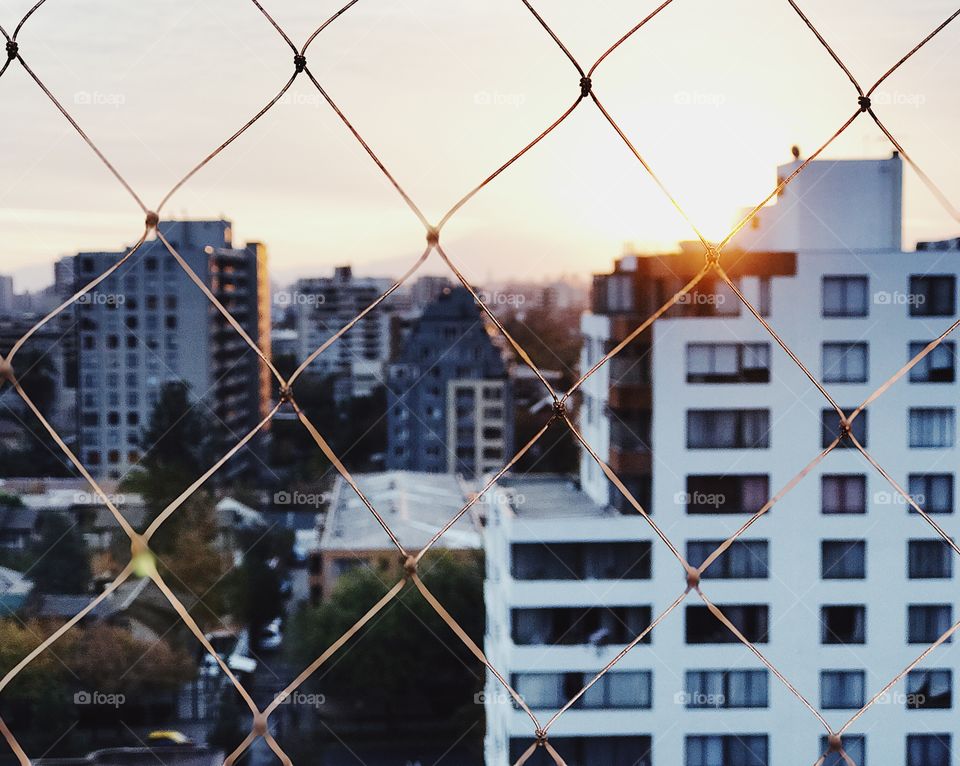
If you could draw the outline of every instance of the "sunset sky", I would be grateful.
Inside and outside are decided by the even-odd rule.
[[[759,202],[775,184],[775,165],[788,161],[792,143],[810,153],[856,109],[856,92],[785,0],[676,0],[604,62],[593,77],[596,94],[706,235],[722,238],[739,208]],[[306,55],[311,70],[431,220],[436,220],[466,192],[559,116],[578,94],[580,77],[519,0],[362,0],[316,39]],[[21,54],[151,208],[186,172],[273,97],[293,70],[292,55],[278,34],[248,0],[148,0],[123,4],[91,0],[48,0],[19,34]],[[173,197],[164,215],[232,218],[237,238],[266,241],[275,279],[328,271],[337,263],[353,263],[361,273],[397,273],[423,250],[424,229],[303,75],[285,99]],[[464,207],[443,231],[447,250],[473,280],[537,277],[603,270],[629,241],[641,249],[669,248],[692,234],[591,102],[583,104],[548,138]],[[51,261],[81,249],[117,249],[139,237],[144,216],[19,65],[0,78],[0,272],[16,274],[18,290],[49,282]],[[892,77],[873,98],[877,113],[956,205],[960,205],[960,150],[955,139],[960,118],[960,24],[957,20]],[[955,9],[944,0],[802,0],[801,5],[866,87]],[[655,6],[655,2],[544,0],[534,4],[585,67]],[[945,213],[909,169],[905,170],[906,242],[960,235],[960,226]],[[267,0],[265,4],[298,46],[343,0]],[[864,115],[827,151],[826,157],[887,156],[892,148]],[[33,0],[2,0],[0,23],[10,32]]]

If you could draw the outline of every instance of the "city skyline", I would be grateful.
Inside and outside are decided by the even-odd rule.
[[[788,7],[745,0],[719,6],[677,3],[649,23],[660,33],[623,45],[597,72],[594,86],[625,131],[697,225],[710,237],[723,236],[740,208],[758,203],[775,185],[769,168],[788,159],[791,144],[810,153],[832,134],[851,110],[850,86]],[[462,15],[437,4],[388,9],[361,2],[307,52],[311,69],[432,221],[570,105],[576,74],[531,24],[522,6],[504,2]],[[158,200],[191,167],[276,94],[285,76],[262,16],[218,0],[196,9],[175,4],[148,41],[140,31],[149,11],[131,8],[117,10],[109,54],[130,62],[125,68],[75,40],[95,38],[96,16],[74,7],[54,14],[42,7],[24,30],[22,54],[146,201]],[[216,218],[228,210],[243,237],[267,242],[281,282],[351,262],[358,274],[401,273],[422,252],[423,230],[308,81],[301,81],[254,127],[170,200],[163,217]],[[506,268],[515,276],[595,271],[631,240],[640,250],[666,250],[693,233],[598,115],[579,111],[454,217],[444,231],[444,243],[470,278],[481,282]],[[18,150],[2,157],[17,185],[4,192],[5,271],[16,275],[19,290],[41,285],[34,266],[77,250],[113,249],[138,237],[137,209],[24,72],[14,70],[3,81],[11,142]],[[876,110],[951,200],[960,197],[960,157],[947,140],[958,113],[951,99],[958,75],[943,65],[955,31],[948,29],[874,95]],[[939,1],[903,11],[893,1],[840,9],[818,0],[805,9],[864,80],[879,74],[891,58],[907,51],[950,10]],[[612,2],[601,18],[578,18],[571,8],[551,8],[548,17],[579,58],[591,61],[637,20],[637,8]],[[957,226],[909,169],[905,173],[906,243],[950,236]],[[869,121],[858,121],[826,152],[827,157],[887,157],[891,146]],[[305,39],[331,5],[321,10],[279,9],[281,23]],[[396,45],[411,29],[424,30],[437,49],[411,52]],[[189,116],[174,122],[153,119],[155,93]],[[751,21],[716,40],[709,27],[731,14]],[[873,22],[873,35],[851,35],[866,13]],[[803,59],[804,67],[768,67],[765,62]],[[446,273],[438,258],[431,255],[424,273]],[[494,62],[486,54],[493,39],[503,54]],[[171,82],[200,82],[196,91],[171,87]],[[205,33],[225,27],[231,34],[211,40]],[[354,98],[359,91],[378,94],[373,100]],[[315,167],[298,161],[304,155],[317,159]],[[64,12],[72,24],[55,27]],[[678,33],[687,45],[673,49]]]

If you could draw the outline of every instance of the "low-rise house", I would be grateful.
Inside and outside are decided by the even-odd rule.
[[[397,579],[402,569],[400,554],[388,535],[354,490],[341,476],[335,482],[327,513],[318,517],[318,526],[322,526],[318,549],[313,555],[310,582],[311,598],[315,601],[328,598],[340,577],[352,569],[363,566],[385,573],[383,577]],[[355,475],[354,480],[371,504],[380,514],[405,549],[413,553],[423,548],[439,530],[469,502],[473,488],[455,475],[405,471],[389,471]],[[442,536],[436,547],[456,551],[473,551],[481,548],[482,540],[479,519],[473,508]]]

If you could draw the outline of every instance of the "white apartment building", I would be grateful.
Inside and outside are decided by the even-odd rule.
[[[293,310],[299,347],[298,361],[305,359],[360,314],[392,285],[392,279],[372,277],[355,277],[350,266],[336,267],[333,277],[299,279],[284,301]],[[308,370],[312,373],[323,376],[342,373],[350,382],[352,397],[369,397],[375,388],[384,384],[384,365],[390,358],[392,313],[389,300],[367,314],[315,359]]]
[[[817,465],[705,572],[700,588],[837,730],[960,617],[952,551],[856,451],[844,443]],[[709,279],[584,385],[581,426],[585,439],[615,469],[693,566],[698,564],[820,453],[839,431],[837,414],[758,321]],[[960,254],[955,242],[900,249],[901,160],[896,156],[882,161],[815,161],[737,239],[720,261],[760,312],[848,414],[957,319]],[[615,505],[627,516],[599,521],[595,511],[533,527],[539,507],[499,508],[502,520],[490,524],[489,653],[495,665],[512,679],[543,721],[570,697],[583,670],[597,671],[639,630],[669,607],[685,588],[684,571],[672,554],[584,454],[581,466],[582,487],[598,506]],[[635,674],[605,682],[588,700],[562,715],[549,737],[570,766],[593,764],[664,766],[771,766],[814,763],[827,751],[824,726],[717,620],[694,592],[613,670]],[[956,536],[957,405],[956,339],[927,356],[855,420],[852,430],[882,467],[952,536]],[[954,642],[942,644],[853,725],[842,743],[856,765],[948,766],[960,736],[952,695],[960,659]],[[592,311],[583,317],[585,370],[664,302],[702,266],[702,249],[688,248],[672,255],[621,258],[614,273],[595,278]],[[532,742],[531,723],[488,682],[488,765],[509,763]],[[649,576],[633,581],[625,560],[602,571],[574,567],[576,583],[558,561],[591,561],[591,540],[650,543]],[[515,542],[569,543],[532,577]],[[527,764],[552,763],[541,749]],[[823,764],[848,763],[832,752]],[[496,563],[510,551],[512,563]]]

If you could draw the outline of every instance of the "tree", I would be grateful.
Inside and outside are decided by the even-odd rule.
[[[350,715],[363,719],[376,718],[396,722],[418,717],[450,721],[456,715],[480,716],[482,708],[474,705],[474,696],[484,685],[484,666],[452,631],[411,583],[362,629],[315,677],[311,684]],[[298,664],[305,665],[315,659],[359,620],[395,583],[368,568],[360,567],[342,576],[329,601],[316,608],[308,608],[295,617],[289,629],[291,652]],[[420,565],[421,577],[428,588],[479,646],[482,642],[485,619],[483,596],[483,565],[481,555],[456,556],[443,550],[427,555]]]
[[[38,592],[52,594],[82,594],[88,592],[91,575],[90,559],[86,544],[76,524],[63,514],[48,514],[44,519],[40,539],[31,546],[30,555],[31,566],[29,576]]]
[[[151,512],[151,520],[165,508],[194,480],[218,458],[216,451],[222,440],[219,430],[211,419],[191,401],[187,383],[180,381],[167,383],[163,388],[160,397],[151,414],[149,423],[138,441],[143,453],[139,468],[124,481],[124,488],[142,494]]]
[[[282,613],[281,583],[291,557],[293,538],[292,531],[271,529],[265,532],[253,531],[241,537],[240,545],[244,552],[242,563],[225,578],[224,588],[230,613],[248,627],[254,642],[265,626]]]

